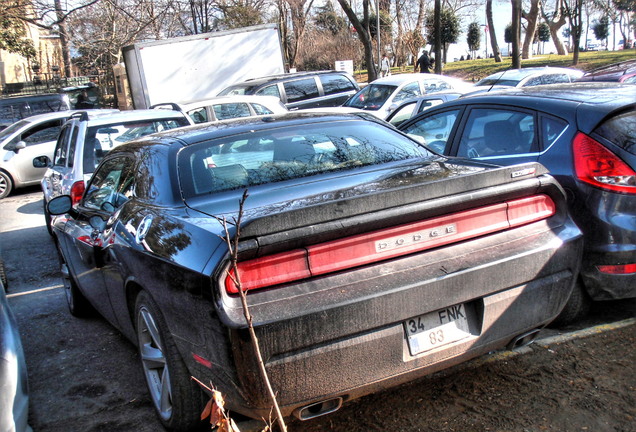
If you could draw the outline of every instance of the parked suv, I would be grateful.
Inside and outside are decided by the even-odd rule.
[[[68,95],[64,94],[44,94],[40,95],[36,95],[20,96],[0,99],[0,131],[17,121],[37,114],[41,114],[50,112],[65,111],[71,109],[71,104]]]
[[[0,132],[0,199],[9,195],[14,189],[39,184],[48,166],[39,164],[34,167],[33,162],[34,157],[43,155],[52,159],[56,141],[63,124],[72,115],[73,111],[62,111],[36,115],[16,122]]]
[[[219,96],[226,95],[268,95],[278,97],[289,110],[298,109],[340,106],[359,90],[359,86],[353,77],[346,72],[334,71],[315,71],[284,74],[251,79],[228,87],[219,93]]]
[[[128,141],[153,133],[193,124],[189,116],[180,111],[161,109],[150,109],[118,112],[81,111],[72,115],[62,128],[56,144],[52,161],[46,154],[33,159],[33,165],[49,166],[41,182],[44,195],[44,211],[47,229],[50,229],[50,216],[46,210],[46,204],[54,197],[62,194],[71,196],[75,204],[82,197],[86,182],[109,150]]]

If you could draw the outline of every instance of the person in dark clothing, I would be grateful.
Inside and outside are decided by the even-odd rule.
[[[422,54],[417,61],[417,62],[415,66],[415,71],[419,67],[421,73],[430,73],[431,66],[431,62],[429,57],[427,51],[424,50]]]

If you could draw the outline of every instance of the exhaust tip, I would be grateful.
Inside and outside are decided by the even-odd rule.
[[[542,329],[535,329],[517,336],[507,345],[507,349],[511,350],[529,345],[536,339],[541,330]]]
[[[340,397],[330,399],[314,403],[294,410],[293,415],[300,420],[304,421],[335,412],[342,406],[343,399]]]

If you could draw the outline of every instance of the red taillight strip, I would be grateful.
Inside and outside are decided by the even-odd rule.
[[[300,249],[245,261],[238,263],[243,290],[257,289],[352,268],[422,251],[545,219],[555,214],[556,208],[554,203],[547,195],[538,195],[532,197],[519,199],[433,218],[425,221],[412,223],[310,246],[305,249]],[[232,278],[228,274],[225,283],[227,293],[236,294],[238,290]]]
[[[610,274],[632,274],[636,273],[636,262],[631,264],[615,265],[601,265],[597,266],[598,270],[603,273]]]

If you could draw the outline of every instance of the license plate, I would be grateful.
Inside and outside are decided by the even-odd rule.
[[[466,306],[463,304],[459,304],[404,321],[404,325],[408,344],[411,355],[416,355],[435,348],[458,341],[471,335],[469,328],[469,323]]]

